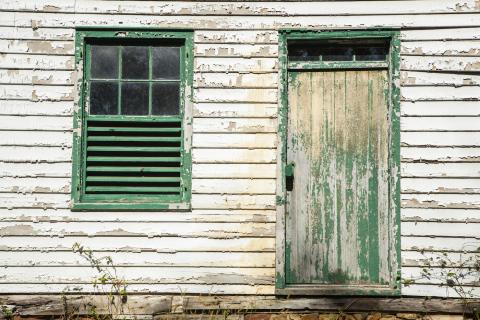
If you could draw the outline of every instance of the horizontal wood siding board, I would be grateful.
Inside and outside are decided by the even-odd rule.
[[[480,252],[477,245],[479,239],[474,237],[467,237],[459,236],[453,237],[431,236],[412,236],[402,235],[402,250],[415,250],[422,251],[445,252],[462,252],[466,250],[473,252]]]
[[[178,252],[168,253],[146,252],[114,252],[99,252],[95,254],[103,256],[110,256],[117,267],[159,267],[178,268],[205,267],[246,268],[274,268],[274,252],[238,252],[234,253],[230,252]],[[90,266],[86,260],[77,253],[70,251],[36,252],[38,251],[3,251],[1,266],[5,267],[54,266],[59,267]]]
[[[404,1],[401,7],[393,5],[387,1],[363,4],[341,3],[333,8],[326,3],[314,3],[307,6],[299,6],[293,3],[285,2],[280,6],[270,3],[252,2],[247,6],[242,3],[236,3],[198,4],[194,2],[162,3],[155,6],[153,2],[136,3],[117,1],[112,1],[107,3],[97,0],[82,1],[78,3],[71,0],[62,2],[50,0],[31,4],[21,0],[9,0],[3,3],[0,10],[10,10],[32,12],[86,13],[130,14],[141,15],[149,14],[162,15],[196,15],[200,16],[223,15],[228,15],[252,16],[260,14],[264,16],[273,15],[283,16],[287,15],[302,16],[328,15],[377,14],[406,14],[413,13],[418,14],[471,12],[476,12],[477,8],[473,0],[466,1],[450,0],[440,3],[430,0],[420,4],[413,1]]]
[[[190,212],[138,212],[134,214],[130,212],[97,212],[96,215],[85,214],[84,212],[72,212],[68,209],[61,210],[41,209],[29,208],[20,210],[10,211],[7,209],[0,209],[0,220],[6,222],[33,222],[37,221],[52,222],[62,221],[67,222],[113,222],[117,221],[132,222],[181,222],[186,223],[209,222],[223,222],[227,223],[232,222],[275,222],[275,215],[273,210],[220,209],[193,210]],[[101,215],[101,219],[97,218]]]
[[[50,223],[46,222],[30,223],[24,222],[20,223],[0,222],[0,234],[4,236],[50,236],[54,235],[73,236],[104,236],[161,237],[201,237],[228,238],[244,236],[251,237],[273,237],[274,224],[270,223],[255,223],[251,222],[243,223],[169,223],[165,222],[159,223],[154,222],[146,224],[125,222],[111,222],[106,224],[91,222],[76,223],[60,222]],[[0,198],[4,195],[0,193]]]
[[[73,85],[74,79],[73,80],[74,71],[42,70],[38,70],[28,69],[24,70],[20,69],[15,69],[15,65],[7,69],[0,69],[0,84],[23,85],[33,85],[37,86],[43,85],[52,86],[54,85],[68,88]],[[28,89],[26,86],[22,88]],[[74,89],[70,89],[72,93]],[[19,88],[23,87],[16,87]]]
[[[190,294],[209,295],[245,294],[254,295],[270,295],[274,294],[274,288],[271,284],[265,285],[259,284],[255,285],[247,284],[214,284],[208,285],[199,283],[195,284],[182,284],[178,283],[168,284],[132,284],[128,285],[128,292],[133,294],[138,293],[153,292],[157,293],[181,295],[182,293],[189,292]],[[94,294],[98,289],[107,293],[111,285],[101,286],[93,286],[91,282],[86,284],[82,283],[74,283],[67,285],[64,283],[32,283],[24,282],[20,287],[18,283],[10,284],[2,284],[1,289],[2,294],[29,294],[33,292],[40,294],[56,294],[60,295],[64,292],[66,287],[70,288],[74,288],[76,292],[80,291],[86,294]]]
[[[401,103],[401,110],[402,116],[480,116],[480,104],[476,101],[417,101],[407,102],[405,101]]]
[[[71,28],[75,26],[112,25],[153,25],[171,28],[181,28],[187,26],[195,30],[227,29],[250,30],[254,29],[271,30],[277,30],[281,28],[297,28],[302,27],[310,29],[323,28],[375,28],[379,26],[410,28],[430,28],[465,27],[480,26],[478,15],[470,13],[451,13],[446,20],[443,13],[434,13],[426,15],[412,14],[375,15],[375,19],[372,19],[372,15],[352,15],[349,8],[349,12],[347,16],[331,15],[325,15],[320,19],[312,15],[302,16],[244,16],[218,15],[214,18],[206,16],[180,15],[176,16],[112,14],[108,15],[104,13],[90,14],[82,13],[70,14],[64,13],[0,12],[0,20],[3,26],[27,27],[32,26],[32,19],[37,27],[46,27]],[[104,19],[98,19],[99,15]]]
[[[407,162],[411,163],[416,162],[428,164],[429,163],[435,164],[436,162],[440,167],[442,162],[448,163],[463,162],[467,162],[476,163],[480,161],[480,148],[472,147],[459,147],[455,146],[447,147],[442,146],[438,147],[422,146],[424,147],[407,147],[403,146],[401,149],[401,158],[402,162]]]
[[[111,236],[96,236],[92,237],[80,236],[63,237],[60,244],[57,237],[35,235],[26,237],[6,236],[2,238],[2,248],[7,250],[28,251],[71,251],[74,244],[79,243],[85,247],[98,252],[109,252],[113,251],[126,252],[153,252],[164,253],[187,252],[221,252],[225,251],[238,252],[274,252],[274,237],[260,237],[153,237],[149,238],[141,237],[136,237],[121,235],[113,237]],[[194,241],[196,246],[191,246]]]
[[[480,222],[480,210],[476,209],[462,209],[440,208],[403,208],[401,212],[402,216],[402,221],[420,221],[443,222],[447,223],[450,222]]]

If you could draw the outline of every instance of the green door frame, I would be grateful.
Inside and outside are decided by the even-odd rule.
[[[275,294],[280,295],[357,295],[390,296],[400,295],[401,291],[400,270],[401,266],[400,229],[400,94],[399,82],[400,78],[400,39],[398,30],[358,30],[324,31],[281,30],[279,37],[279,50],[280,96],[278,138],[279,143],[277,154],[277,209],[276,232],[276,273]],[[390,132],[389,143],[389,169],[390,175],[389,179],[390,191],[389,199],[390,221],[389,229],[390,239],[390,257],[391,277],[390,286],[359,286],[329,285],[287,285],[285,280],[286,236],[286,203],[285,172],[287,153],[288,73],[289,68],[287,46],[289,40],[363,39],[389,39],[390,43],[389,62],[388,60],[390,93],[389,98]],[[323,68],[354,68],[365,62],[357,62],[355,66],[352,62],[344,64],[338,63],[330,66],[320,63],[296,63],[289,66],[291,67],[308,69]]]

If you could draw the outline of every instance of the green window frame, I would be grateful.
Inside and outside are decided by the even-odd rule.
[[[74,110],[73,139],[71,209],[75,211],[152,211],[189,210],[191,195],[191,157],[193,58],[193,32],[186,30],[155,30],[83,27],[76,30],[75,49],[75,61],[77,80],[75,85],[77,91]],[[101,63],[93,64],[91,59],[101,61],[100,55],[92,56],[92,48],[99,50],[97,46],[107,46],[115,59],[110,70],[114,76],[99,76],[99,71],[92,75],[92,65],[97,70],[112,61],[112,56]],[[126,56],[136,48],[147,60],[141,61],[137,70],[143,70],[143,76],[126,76],[128,68],[136,73],[133,66],[140,58],[122,64],[122,55]],[[170,65],[162,60],[168,50],[173,50],[178,56],[178,76],[161,76]],[[171,87],[178,89],[178,95],[172,92]],[[174,105],[174,112],[167,111]],[[168,96],[172,99],[167,103]]]

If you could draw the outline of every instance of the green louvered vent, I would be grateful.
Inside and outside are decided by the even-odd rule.
[[[90,118],[87,122],[86,166],[85,189],[85,194],[100,195],[124,194],[132,196],[158,195],[175,196],[181,196],[181,164],[182,131],[180,119],[145,120],[137,121],[118,119],[99,120]]]

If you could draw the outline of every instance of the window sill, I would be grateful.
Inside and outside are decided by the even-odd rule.
[[[87,202],[83,202],[79,203],[73,203],[71,207],[71,211],[191,211],[191,204],[188,202],[166,203],[156,203],[152,202],[148,203],[109,203]]]
[[[398,296],[401,294],[401,290],[389,286],[373,285],[317,285],[313,284],[311,285],[289,285],[284,288],[276,288],[275,293],[277,295],[329,295],[333,296],[344,295],[349,295],[356,296],[354,295],[373,296]]]

